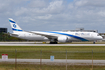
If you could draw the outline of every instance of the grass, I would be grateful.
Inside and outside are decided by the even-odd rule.
[[[67,51],[67,58],[70,59],[92,59],[92,49],[93,51],[93,59],[104,60],[105,60],[105,46],[0,46],[0,54],[8,54],[8,57],[11,58],[15,58],[16,53],[17,54],[17,58],[28,59],[40,59],[42,56],[42,59],[50,59],[50,56],[53,55],[54,55],[55,59],[66,59],[66,49]],[[43,65],[39,66],[41,65],[31,64],[17,64],[17,68],[15,69],[15,64],[5,63],[1,62],[0,65],[0,70],[62,70],[66,70],[66,65]],[[87,65],[85,66],[72,65],[68,65],[68,70],[90,70],[92,66]],[[94,70],[105,70],[105,66],[94,66],[94,68],[93,66]]]
[[[27,59],[25,58],[30,59],[40,59],[41,56],[43,59],[50,59],[51,54],[52,55],[55,56],[55,59],[65,59],[66,57],[66,49],[67,51],[67,58],[70,59],[91,59],[92,57],[92,49],[93,51],[93,58],[96,59],[103,59],[104,61],[105,57],[105,46],[0,46],[0,54],[8,54],[9,58],[15,58],[16,53],[17,54],[17,58],[20,58]]]
[[[21,51],[25,51],[23,52],[28,51],[42,51],[40,50],[45,51],[66,51],[64,50],[71,51],[93,51],[91,50],[96,51],[104,51],[105,50],[105,46],[0,46],[0,51],[8,51],[6,52],[11,51],[16,51],[14,50]]]
[[[16,69],[15,69],[15,65],[13,64],[0,64],[0,70],[61,70],[66,70],[66,65],[42,65],[42,66],[34,64],[29,64],[31,65],[27,64],[17,64],[17,65]],[[67,68],[67,70],[89,70],[93,67],[90,65],[85,66],[77,65],[68,65]],[[94,66],[93,69],[96,70],[105,70],[105,66]]]

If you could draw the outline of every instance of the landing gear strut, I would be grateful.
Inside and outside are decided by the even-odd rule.
[[[95,42],[92,43],[95,44]]]
[[[93,43],[94,45],[96,41],[93,41]]]
[[[57,39],[50,39],[50,44],[58,44]]]

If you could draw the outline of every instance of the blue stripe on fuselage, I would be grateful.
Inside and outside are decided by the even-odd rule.
[[[12,28],[12,30],[17,31],[24,31],[22,30]]]
[[[74,35],[64,33],[56,32],[45,31],[43,32],[52,33],[59,34],[68,36],[78,39],[82,41],[89,41],[85,39]]]

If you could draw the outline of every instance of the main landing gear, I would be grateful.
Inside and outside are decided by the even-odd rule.
[[[58,44],[58,42],[50,42],[50,44]]]
[[[58,44],[58,43],[57,39],[50,39],[50,44]]]

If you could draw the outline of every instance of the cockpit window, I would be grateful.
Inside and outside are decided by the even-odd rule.
[[[100,36],[98,33],[97,36]]]

